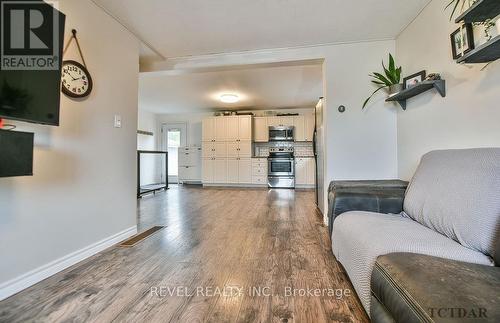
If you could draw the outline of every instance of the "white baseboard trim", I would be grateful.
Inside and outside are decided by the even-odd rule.
[[[0,284],[0,301],[5,299],[41,281],[69,267],[106,249],[136,234],[137,234],[137,225],[129,228],[88,246],[55,260],[8,281]]]

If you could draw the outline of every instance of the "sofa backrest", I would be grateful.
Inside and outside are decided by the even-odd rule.
[[[452,150],[433,151],[423,156],[420,164],[413,178],[408,187],[404,203],[404,212],[412,219],[454,240],[467,247],[478,251],[495,258],[499,256],[496,245],[500,236],[500,148],[482,148],[478,149]],[[500,259],[495,259],[498,264]]]

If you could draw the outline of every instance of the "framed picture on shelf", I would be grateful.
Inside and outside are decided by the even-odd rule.
[[[426,77],[426,71],[424,70],[406,77],[403,80],[403,85],[404,89],[407,89],[420,83],[424,81]]]
[[[450,35],[451,40],[452,50],[453,59],[457,59],[461,57],[465,54],[474,49],[473,29],[472,24],[464,24]]]

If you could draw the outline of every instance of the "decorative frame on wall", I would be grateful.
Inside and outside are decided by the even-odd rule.
[[[424,70],[419,72],[408,76],[403,79],[403,89],[407,89],[418,84],[419,83],[423,82],[426,78],[426,71]]]
[[[458,59],[467,53],[474,49],[474,42],[473,29],[472,24],[468,23],[464,24],[450,35],[452,50],[453,59]]]

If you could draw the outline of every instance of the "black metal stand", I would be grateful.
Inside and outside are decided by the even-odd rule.
[[[137,198],[140,198],[146,194],[152,193],[154,194],[158,191],[162,190],[166,190],[169,188],[168,185],[168,152],[162,151],[151,151],[139,150],[137,153]],[[141,187],[140,183],[141,181],[141,156],[144,154],[156,154],[165,156],[165,184],[161,183],[157,184],[146,185]]]

